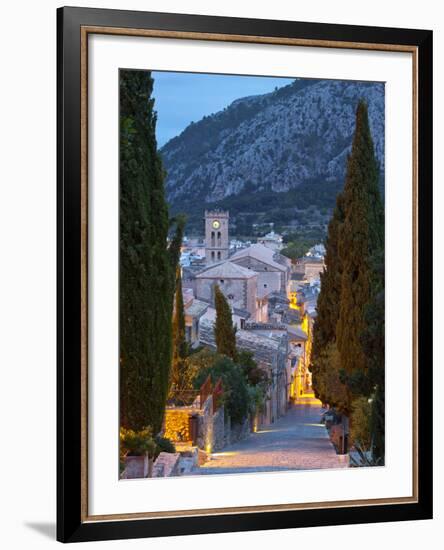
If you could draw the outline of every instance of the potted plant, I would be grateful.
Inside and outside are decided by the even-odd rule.
[[[152,476],[153,461],[157,446],[152,436],[152,429],[148,427],[138,431],[122,428],[120,430],[120,452],[123,459],[124,467],[123,477],[127,479],[150,477]]]

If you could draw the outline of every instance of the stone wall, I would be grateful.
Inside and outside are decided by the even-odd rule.
[[[219,282],[222,280],[210,277],[206,278],[203,277],[196,279],[196,295],[197,299],[205,301],[214,305],[214,287],[217,283],[223,293],[229,301],[230,305],[236,309],[252,311],[255,306],[256,292],[256,279],[254,278],[248,280],[244,279],[227,278],[223,279],[223,283]],[[247,281],[251,281],[249,285]]]
[[[202,408],[199,409],[190,407],[172,408],[166,409],[165,418],[165,427],[164,436],[170,439],[174,442],[185,442],[194,443],[199,448],[207,452],[211,452],[214,450],[220,450],[225,445],[225,433],[224,406],[220,407],[213,415],[213,398],[211,394],[206,400]],[[197,438],[195,442],[192,442],[191,424],[191,416],[197,416]]]
[[[307,281],[312,281],[320,278],[320,274],[323,272],[324,266],[323,262],[309,263],[307,262],[305,265],[305,277]]]
[[[248,416],[243,423],[231,425],[231,419],[228,419],[225,426],[225,438],[224,436],[225,445],[230,445],[248,437],[251,432],[251,421]]]
[[[179,465],[180,457],[180,453],[173,453],[161,452],[158,457],[154,463],[152,477],[167,477],[180,475]]]
[[[130,456],[125,456],[125,468],[121,475],[121,479],[127,479],[146,478],[149,474],[150,467],[150,463],[149,459],[147,455],[143,456]]]
[[[196,411],[196,409],[187,408],[167,408],[165,412],[165,420],[164,437],[165,437],[174,441],[192,441],[190,422],[190,415]]]
[[[212,448],[212,452],[222,450],[225,444],[225,416],[224,407],[222,406],[217,410],[213,416],[213,427]]]
[[[199,411],[198,424],[198,429],[197,446],[202,449],[208,452],[211,452],[213,434],[213,416],[212,412],[213,406],[213,399],[211,394],[206,400],[203,406]]]

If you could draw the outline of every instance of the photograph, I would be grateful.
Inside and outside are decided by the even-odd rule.
[[[119,223],[119,472],[115,474],[123,482],[130,479],[262,473],[303,470],[385,467],[385,82],[373,81],[188,72],[119,68]]]

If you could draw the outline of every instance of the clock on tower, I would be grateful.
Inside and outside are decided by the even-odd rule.
[[[228,233],[229,219],[229,213],[226,211],[218,211],[220,210],[210,211],[206,210],[205,213],[205,249],[206,263],[209,264],[222,261],[228,259],[229,251],[229,237]]]

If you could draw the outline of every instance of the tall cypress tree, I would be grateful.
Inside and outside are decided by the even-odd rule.
[[[360,395],[370,394],[368,374],[368,358],[363,346],[362,338],[367,328],[366,309],[372,298],[372,290],[373,276],[372,259],[383,247],[384,237],[384,214],[378,186],[379,172],[370,131],[366,104],[361,101],[358,105],[356,116],[356,126],[351,154],[348,160],[347,171],[342,200],[343,204],[344,218],[339,230],[338,247],[342,271],[339,318],[336,328],[337,345],[340,356],[341,367],[343,371],[343,380],[349,389],[349,398],[346,412],[350,412],[352,399]]]
[[[181,376],[185,368],[185,360],[188,354],[188,346],[186,341],[185,328],[185,316],[182,290],[181,271],[178,265],[176,275],[176,282],[175,301],[173,319],[173,354],[172,359],[171,388],[172,391],[182,389]]]
[[[231,309],[224,295],[217,284],[215,286],[214,290],[215,294],[215,307],[216,311],[215,332],[216,345],[218,353],[225,355],[236,361],[237,354],[236,343],[236,327],[233,325]]]
[[[169,384],[172,350],[172,319],[176,269],[180,247],[182,226],[179,226],[169,248],[168,244],[169,220],[164,191],[164,174],[155,138],[156,118],[152,96],[153,82],[150,71],[120,70],[120,81],[120,416],[121,426],[137,430],[150,426],[156,434],[161,428]]]
[[[313,343],[311,359],[311,368],[313,376],[313,387],[317,395],[323,402],[332,404],[336,402],[336,387],[331,387],[330,381],[334,380],[329,371],[336,362],[332,356],[335,355],[336,327],[339,316],[339,303],[341,291],[341,275],[342,271],[338,249],[338,239],[340,228],[344,218],[342,194],[338,194],[332,218],[329,224],[326,242],[325,267],[321,277],[321,290],[317,303],[317,315],[313,331]]]

